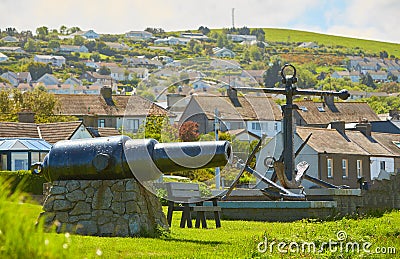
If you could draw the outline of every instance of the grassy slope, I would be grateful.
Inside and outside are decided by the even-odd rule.
[[[346,219],[321,223],[316,221],[302,221],[287,223],[254,222],[248,221],[222,221],[222,228],[216,230],[213,220],[208,221],[210,229],[180,229],[179,224],[180,215],[177,211],[174,215],[170,238],[117,238],[78,236],[72,235],[70,244],[67,253],[69,258],[97,258],[96,252],[101,253],[104,258],[128,258],[147,257],[182,258],[245,258],[261,256],[271,257],[270,253],[261,254],[257,252],[257,244],[267,236],[269,241],[282,242],[315,242],[317,245],[330,240],[336,240],[336,233],[341,230],[346,232],[350,241],[362,243],[368,241],[372,243],[372,249],[378,246],[395,247],[398,255],[400,251],[400,211],[385,214],[381,217],[360,219]],[[284,258],[339,258],[340,253],[330,254],[326,252],[322,254],[286,254]],[[13,208],[20,211],[25,206],[28,210],[24,213],[31,213],[32,224],[41,210],[41,206],[28,205],[18,205]],[[65,238],[63,234],[46,234],[47,238],[52,242],[61,243]],[[278,258],[282,256],[275,247],[272,258]],[[344,253],[344,257],[349,258],[358,255]],[[395,258],[393,254],[375,258]]]
[[[400,44],[360,39],[323,34],[303,31],[294,30],[286,29],[268,28],[264,28],[265,33],[267,42],[314,42],[325,45],[325,46],[335,48],[335,46],[342,46],[353,49],[357,47],[371,53],[378,53],[384,50],[388,52],[389,56],[393,55],[400,58]],[[217,31],[222,31],[220,30],[214,30]]]

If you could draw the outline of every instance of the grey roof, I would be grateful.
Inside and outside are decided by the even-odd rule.
[[[0,151],[50,151],[50,150],[52,146],[48,143],[42,139],[30,138],[0,138]]]

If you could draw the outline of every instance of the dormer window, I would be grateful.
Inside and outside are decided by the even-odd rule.
[[[317,111],[321,112],[325,112],[325,111],[324,107],[320,106],[316,108],[319,110]]]

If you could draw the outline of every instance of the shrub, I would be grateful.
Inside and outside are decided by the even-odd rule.
[[[21,171],[0,171],[0,178],[3,182],[7,182],[10,186],[10,191],[14,193],[19,185],[20,191],[32,194],[39,195],[43,194],[43,185],[46,181],[43,176],[33,174],[29,171],[19,170]],[[21,183],[25,183],[22,186]]]

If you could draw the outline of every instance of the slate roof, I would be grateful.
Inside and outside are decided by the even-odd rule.
[[[220,113],[220,116],[225,120],[250,120],[273,121],[278,121],[282,119],[282,116],[280,108],[271,97],[242,96],[238,96],[238,100],[241,106],[235,107],[228,96],[197,95],[199,96],[193,96],[191,101],[197,102],[206,115],[208,119],[214,119],[215,109],[216,107]]]
[[[388,157],[400,156],[400,148],[396,146],[393,142],[400,142],[400,134],[374,133],[370,136],[366,136],[362,132],[355,130],[346,130],[344,134],[339,133],[336,129],[330,129],[310,127],[296,127],[296,131],[300,138],[305,140],[311,132],[312,135],[307,144],[319,153],[337,154],[362,155]]]
[[[175,117],[175,115],[156,105],[152,102],[140,96],[133,96],[113,95],[112,97],[113,103],[109,105],[101,95],[85,95],[63,94],[57,94],[55,95],[59,102],[60,106],[58,113],[65,115],[73,115],[77,116],[91,114],[103,116],[133,116],[162,115],[162,116],[166,115],[170,117]]]
[[[335,102],[334,105],[328,105],[324,102],[302,101],[298,101],[300,102],[295,102],[299,107],[298,113],[308,125],[315,125],[322,124],[326,125],[333,121],[337,121],[339,120],[344,121],[347,123],[354,122],[358,122],[365,119],[369,121],[380,121],[378,116],[371,108],[367,103],[363,102]],[[325,111],[319,111],[323,109]],[[305,107],[306,109],[302,108]]]
[[[47,143],[53,144],[61,140],[67,140],[71,138],[74,133],[78,130],[82,123],[81,121],[74,121],[70,122],[63,122],[40,124],[30,123],[8,122],[0,122],[0,138],[35,138],[44,139]]]

